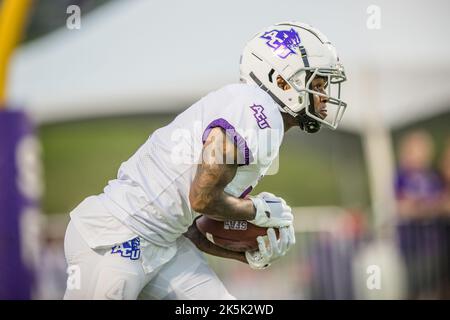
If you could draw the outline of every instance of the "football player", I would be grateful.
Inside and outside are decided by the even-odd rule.
[[[286,22],[273,25],[254,36],[245,46],[240,63],[241,83],[231,84],[209,94],[178,115],[170,124],[155,131],[130,159],[121,165],[116,179],[110,181],[101,194],[88,197],[72,211],[65,239],[65,253],[69,268],[69,278],[64,299],[234,299],[208,265],[201,251],[217,256],[241,261],[256,269],[265,268],[288,251],[295,242],[291,209],[282,198],[266,192],[255,195],[249,195],[260,179],[265,175],[276,158],[285,132],[294,127],[309,133],[318,132],[322,127],[337,128],[347,104],[340,99],[340,85],[347,78],[333,46],[325,36],[311,26],[295,22]],[[246,220],[258,226],[267,227],[267,240],[263,237],[258,238],[259,249],[255,251],[235,252],[221,248],[208,241],[197,229],[195,219],[201,215],[206,215],[217,220]],[[279,229],[279,240],[275,235],[274,227]]]

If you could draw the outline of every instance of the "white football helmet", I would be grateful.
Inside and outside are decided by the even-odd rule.
[[[256,34],[245,46],[240,63],[240,73],[241,81],[247,83],[254,83],[269,94],[278,104],[282,112],[286,112],[299,120],[300,128],[310,133],[317,132],[323,124],[332,129],[336,129],[348,104],[340,99],[341,89],[341,83],[346,80],[344,69],[338,58],[335,48],[325,36],[316,29],[306,24],[295,22],[282,22],[274,25]],[[332,110],[328,110],[325,118],[316,113],[314,107],[313,95],[317,95],[327,99],[327,108]],[[327,82],[326,93],[313,90],[311,84],[314,77],[324,77]],[[289,85],[290,89],[280,88],[277,83],[278,76],[282,77]]]

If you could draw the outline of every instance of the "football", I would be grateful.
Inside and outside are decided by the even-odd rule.
[[[267,228],[254,225],[249,222],[244,220],[234,221],[221,221],[215,220],[203,215],[196,220],[196,225],[200,232],[210,241],[218,246],[232,251],[243,252],[250,250],[258,250],[258,244],[256,238],[259,236],[267,236]],[[278,230],[275,229],[277,236],[279,236]]]

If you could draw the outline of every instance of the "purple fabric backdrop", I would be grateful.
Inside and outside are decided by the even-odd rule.
[[[0,111],[0,299],[30,299],[31,295],[32,273],[23,262],[21,252],[20,218],[24,209],[31,206],[36,206],[36,204],[21,193],[18,187],[17,182],[18,169],[16,163],[16,150],[17,146],[24,137],[34,133],[34,129],[25,114],[20,111],[5,110],[7,111]]]

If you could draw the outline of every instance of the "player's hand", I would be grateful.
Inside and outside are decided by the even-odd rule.
[[[270,266],[272,262],[276,260],[285,255],[288,250],[295,244],[295,234],[294,229],[292,225],[288,227],[279,228],[280,237],[277,240],[276,234],[273,228],[268,228],[267,234],[268,242],[265,237],[260,236],[257,238],[259,250],[251,251],[246,251],[245,254],[247,261],[252,269],[264,269]]]
[[[267,192],[263,192],[255,196],[248,197],[253,203],[256,210],[256,215],[254,220],[249,221],[249,222],[258,226],[265,227],[287,227],[292,225],[293,220],[293,216],[290,208],[283,199],[272,194]]]

